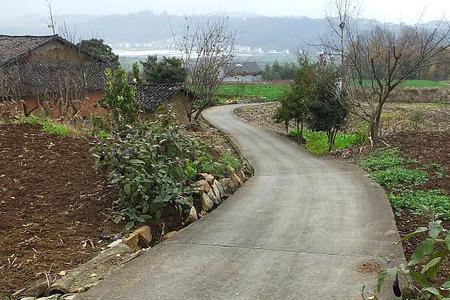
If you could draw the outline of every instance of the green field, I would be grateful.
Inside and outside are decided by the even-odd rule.
[[[445,81],[441,81],[423,80],[407,80],[400,85],[403,88],[450,88],[450,83]],[[368,80],[367,80],[363,82],[364,86],[369,87],[372,83]]]
[[[274,101],[278,100],[285,90],[289,88],[289,84],[273,83],[224,83],[219,88],[216,95],[220,98],[237,99],[259,98],[268,101]],[[404,88],[450,88],[450,82],[442,81],[420,80],[407,80],[400,86]],[[363,83],[367,86],[369,86],[371,82],[367,81]]]
[[[227,98],[235,98],[239,99],[252,98],[259,98],[264,99],[268,101],[274,101],[278,99],[289,86],[285,84],[270,83],[252,84],[254,83],[245,84],[241,84],[227,83],[220,86],[217,92],[217,96]]]

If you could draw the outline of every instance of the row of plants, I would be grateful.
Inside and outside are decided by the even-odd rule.
[[[363,296],[369,296],[373,299],[381,299],[379,295],[387,277],[395,278],[393,289],[396,296],[406,299],[414,299],[421,300],[430,299],[443,300],[450,299],[450,277],[444,282],[440,284],[436,281],[442,263],[449,259],[450,249],[450,235],[448,230],[444,228],[441,220],[450,220],[450,197],[442,190],[424,190],[420,187],[430,180],[430,176],[441,178],[446,175],[439,164],[431,164],[420,166],[416,161],[403,158],[398,149],[385,149],[373,152],[359,161],[359,165],[369,173],[371,178],[385,188],[392,206],[398,215],[406,211],[430,217],[430,221],[427,227],[419,227],[415,231],[405,235],[400,242],[404,242],[419,236],[422,240],[405,266],[404,263],[398,267],[392,266],[390,261],[386,259],[388,268],[380,274],[377,291],[373,292],[362,289]],[[399,284],[401,279],[404,284]]]
[[[422,213],[424,207],[431,209],[443,219],[450,219],[450,198],[444,191],[438,190],[421,190],[420,186],[426,183],[429,179],[429,173],[438,178],[446,176],[441,166],[436,164],[429,164],[422,167],[412,167],[418,164],[416,161],[403,158],[397,149],[388,149],[376,151],[359,161],[359,165],[364,169],[369,172],[372,179],[378,183],[388,191],[388,197],[394,209],[399,212],[406,209],[415,213]]]

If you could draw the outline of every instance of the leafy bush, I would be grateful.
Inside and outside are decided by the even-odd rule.
[[[317,132],[305,129],[303,132],[303,137],[305,138],[306,142],[305,148],[311,153],[317,155],[324,155],[328,153],[328,140],[327,136],[325,132]],[[362,139],[358,134],[350,134],[338,133],[336,137],[335,144],[335,150],[345,149],[355,145],[359,144]],[[296,130],[291,130],[288,135],[289,137],[293,138],[297,138],[300,133]]]
[[[400,211],[404,209],[408,209],[416,213],[422,213],[424,207],[431,209],[437,214],[441,217],[445,219],[450,219],[450,197],[446,195],[440,190],[422,191],[412,191],[408,190],[403,193],[398,195],[392,194],[389,195],[389,199],[391,203],[395,210]]]
[[[360,160],[359,163],[360,166],[367,171],[371,171],[384,170],[388,168],[394,167],[402,165],[405,161],[400,155],[399,151],[396,149],[389,149],[387,150],[383,150],[374,152],[364,159]]]
[[[228,164],[234,164],[235,160],[227,155],[223,156],[220,162],[214,162],[210,147],[183,131],[180,126],[175,124],[173,115],[159,115],[154,121],[150,121],[135,127],[130,127],[101,142],[94,151],[97,159],[97,166],[107,166],[111,169],[110,181],[118,186],[120,191],[121,209],[117,222],[123,219],[128,222],[126,227],[130,229],[137,224],[145,223],[150,220],[157,220],[161,218],[163,209],[167,207],[175,207],[181,213],[193,204],[191,183],[195,180],[198,172],[208,172],[219,178],[226,173]]]
[[[403,168],[405,167],[395,166],[397,167],[392,167],[385,170],[381,170],[373,172],[371,176],[375,181],[385,188],[394,189],[409,187],[414,185],[418,185],[426,183],[428,179],[427,173],[421,170],[414,170]]]
[[[105,71],[106,78],[105,87],[105,96],[102,100],[102,105],[110,110],[113,129],[119,131],[125,129],[128,125],[132,125],[137,121],[139,112],[139,105],[135,96],[135,90],[130,84],[126,72],[122,69],[111,70],[110,68]]]

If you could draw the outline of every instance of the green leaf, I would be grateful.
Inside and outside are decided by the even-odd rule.
[[[401,240],[401,241],[405,241],[408,240],[418,234],[428,231],[428,228],[424,227],[419,227],[421,228],[415,229],[417,230],[404,236]]]
[[[428,228],[429,234],[432,239],[436,239],[438,238],[440,234],[443,230],[444,229],[442,225],[437,223],[431,223]]]
[[[137,159],[134,159],[130,160],[130,163],[136,165],[145,165],[145,162],[141,160]]]
[[[440,263],[442,259],[441,257],[438,257],[432,260],[426,265],[424,267],[422,270],[422,273],[424,273],[431,269],[432,268]]]
[[[129,184],[125,184],[123,188],[124,193],[128,196],[132,195],[131,194],[131,185]]]
[[[123,217],[121,215],[117,215],[113,218],[113,222],[116,223],[120,223],[122,221]]]
[[[450,281],[446,281],[448,282],[445,282],[442,286],[443,289],[450,290]]]
[[[128,231],[132,229],[135,225],[135,222],[133,221],[128,222],[125,226],[125,229]]]
[[[420,287],[425,288],[430,286],[429,282],[425,274],[418,272],[410,272],[410,275],[415,283],[419,285]]]
[[[386,270],[381,272],[378,278],[377,289],[378,293],[381,293],[382,288],[384,284],[387,274],[387,271]]]
[[[411,260],[408,264],[408,266],[413,266],[421,262],[424,257],[431,254],[433,252],[433,248],[435,243],[434,239],[428,238],[419,245],[416,249],[412,256]]]
[[[449,233],[446,238],[445,240],[445,244],[448,250],[450,251],[450,233]]]
[[[439,291],[435,288],[433,287],[429,287],[427,288],[426,288],[422,291],[425,291],[433,295],[440,295]]]

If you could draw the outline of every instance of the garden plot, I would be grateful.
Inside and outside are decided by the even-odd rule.
[[[89,141],[84,139],[64,138],[44,133],[39,126],[23,125],[0,125],[0,210],[0,293],[13,292],[34,281],[51,280],[81,263],[90,259],[106,245],[116,233],[122,231],[123,225],[117,225],[111,221],[113,205],[117,199],[116,192],[107,182],[107,174],[102,172],[97,173],[94,169],[94,159],[89,152],[90,146]]]

